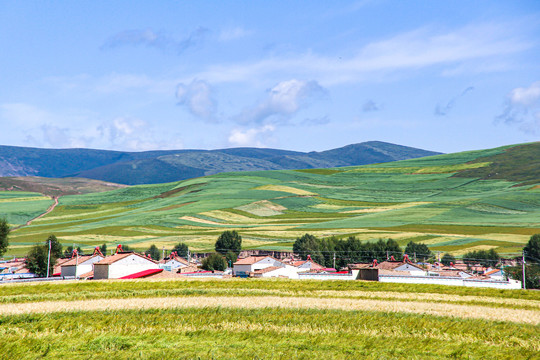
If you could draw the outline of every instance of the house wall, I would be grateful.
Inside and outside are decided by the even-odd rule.
[[[142,271],[150,269],[157,269],[159,268],[158,264],[154,263],[154,262],[136,255],[131,255],[109,265],[108,278],[114,279],[129,275]]]
[[[508,281],[473,280],[454,277],[436,277],[420,276],[386,275],[379,275],[379,281],[382,282],[407,283],[422,284],[434,284],[458,286],[479,287],[484,287],[506,289],[521,289],[521,282],[516,280]]]
[[[107,264],[94,264],[93,269],[94,267],[94,277],[92,277],[96,280],[101,279],[108,279],[109,277],[109,265]]]
[[[61,269],[61,276],[64,277],[75,277],[76,275],[76,265],[73,265],[69,266],[62,266]]]
[[[272,271],[267,272],[259,275],[258,277],[270,278],[271,277],[281,277],[279,276],[287,277],[291,279],[298,279],[298,269],[292,266],[290,266],[286,265],[285,267],[281,267]]]
[[[76,266],[76,265],[61,266],[61,276],[74,276],[78,277],[83,274],[89,272],[93,270],[93,264],[103,259],[104,258],[98,255],[88,259],[82,262]]]
[[[238,276],[242,276],[247,275],[248,272],[254,272],[255,270],[259,270],[264,269],[271,266],[283,267],[286,265],[281,262],[269,257],[264,258],[253,264],[247,265],[233,265],[233,271],[234,275]]]
[[[350,273],[346,274],[321,273],[298,273],[298,278],[301,279],[325,280],[356,280],[359,274],[359,270],[352,270]]]

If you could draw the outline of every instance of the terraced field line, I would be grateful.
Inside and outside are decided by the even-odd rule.
[[[187,308],[221,307],[230,308],[287,308],[310,309],[325,309],[349,311],[354,310],[413,313],[462,318],[470,318],[531,324],[536,325],[540,324],[540,311],[532,310],[500,308],[494,308],[486,306],[447,304],[424,302],[402,302],[394,300],[351,299],[262,296],[244,297],[206,297],[170,297],[115,299],[105,299],[74,301],[56,301],[32,303],[4,304],[0,305],[0,315],[12,315],[34,313],[45,313],[71,311],[139,310],[144,309]]]

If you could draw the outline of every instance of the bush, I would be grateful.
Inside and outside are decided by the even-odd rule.
[[[50,235],[44,244],[38,244],[32,247],[26,258],[26,269],[40,277],[45,277],[47,274],[47,266],[49,254],[49,242],[50,244],[49,276],[53,275],[54,266],[57,260],[62,254],[62,246],[54,235]]]
[[[449,253],[445,253],[442,257],[441,259],[441,263],[446,266],[450,266],[451,263],[454,263],[455,265],[456,260],[454,256]]]
[[[187,259],[189,250],[188,246],[184,243],[178,243],[172,250],[172,252],[176,252],[180,257],[185,258]]]
[[[1,220],[0,218],[0,256],[2,256],[7,250],[9,243],[8,234],[9,236],[10,229],[6,219],[2,218]]]
[[[202,268],[206,270],[212,271],[216,270],[221,271],[225,271],[227,268],[227,262],[226,260],[221,254],[217,253],[212,253],[202,261]]]
[[[525,283],[527,289],[540,289],[540,266],[536,265],[526,265],[525,271],[526,273],[526,285]],[[507,267],[503,270],[507,273],[510,278],[524,282],[523,281],[523,270],[522,266],[517,266],[513,267]]]
[[[238,254],[241,250],[242,239],[240,235],[235,231],[224,231],[218,238],[215,244],[215,249],[217,253],[225,254],[229,251],[232,251]]]
[[[147,256],[149,255],[153,260],[158,261],[159,261],[161,257],[161,253],[159,249],[156,247],[157,246],[153,244],[146,250],[145,255]]]
[[[405,253],[408,255],[411,260],[414,260],[415,256],[418,261],[420,261],[424,262],[428,259],[433,256],[433,255],[429,248],[425,244],[421,243],[415,243],[411,240],[407,245],[405,249]]]

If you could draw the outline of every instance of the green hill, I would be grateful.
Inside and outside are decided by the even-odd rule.
[[[371,165],[322,169],[255,171],[224,173],[177,182],[129,187],[108,192],[63,196],[54,211],[12,234],[12,253],[24,253],[26,247],[54,233],[64,244],[76,244],[89,248],[105,242],[112,246],[120,242],[143,250],[151,244],[168,248],[182,240],[194,251],[211,249],[218,235],[226,229],[237,229],[244,238],[244,247],[289,251],[295,238],[307,232],[320,237],[331,236],[346,237],[352,235],[367,241],[391,237],[403,245],[412,240],[425,242],[433,251],[450,252],[458,256],[466,251],[493,248],[504,255],[517,254],[533,233],[540,233],[540,179],[537,166],[533,164],[532,168],[512,165],[531,162],[538,158],[539,142],[486,150],[465,152]],[[15,224],[24,220],[23,212],[19,211],[16,217],[7,212],[9,221]],[[484,175],[495,167],[500,170],[496,177]],[[16,201],[9,206],[5,205],[3,209],[15,209]]]
[[[438,154],[434,152],[381,142],[373,141],[348,146],[328,151],[307,153],[283,150],[250,148],[239,148],[216,150],[172,150],[162,151],[126,152],[85,149],[46,149],[0,146],[0,176],[36,176],[57,178],[62,177],[80,177],[132,185],[161,183],[181,180],[224,172],[314,168],[323,168],[341,166],[358,165],[407,159]]]

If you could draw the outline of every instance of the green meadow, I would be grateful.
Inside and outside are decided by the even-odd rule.
[[[211,250],[218,235],[225,230],[235,229],[243,236],[243,247],[291,251],[293,240],[307,232],[320,237],[334,236],[341,237],[355,236],[365,241],[374,241],[380,238],[393,238],[403,245],[412,240],[425,242],[433,252],[450,252],[459,256],[467,251],[493,248],[501,254],[509,256],[518,254],[531,235],[540,232],[540,166],[531,165],[521,174],[513,168],[501,166],[502,162],[520,163],[524,157],[540,158],[540,142],[510,147],[435,156],[396,162],[344,168],[225,173],[166,184],[133,186],[105,192],[61,196],[54,211],[13,232],[10,239],[11,245],[8,255],[23,255],[30,245],[46,239],[49,234],[55,234],[64,245],[78,245],[88,250],[105,242],[111,248],[120,243],[142,250],[151,245],[168,248],[179,242],[185,242],[194,252]],[[20,225],[47,209],[53,201],[37,193],[0,192],[0,211],[14,225]]]

